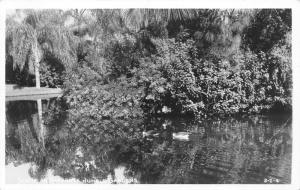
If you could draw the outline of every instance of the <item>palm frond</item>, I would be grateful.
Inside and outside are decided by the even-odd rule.
[[[121,15],[124,20],[126,24],[126,25],[135,30],[138,30],[144,27],[146,27],[152,22],[156,22],[167,21],[165,22],[174,21],[184,21],[195,18],[197,15],[197,10],[195,9],[122,9],[121,11]]]
[[[62,11],[58,10],[44,10],[40,11],[30,10],[25,10],[27,15],[22,22],[18,23],[11,19],[7,19],[6,35],[7,43],[7,52],[13,59],[13,68],[16,69],[17,67],[22,71],[27,63],[28,68],[34,68],[34,63],[38,63],[42,58],[42,53],[50,53],[61,61],[65,66],[69,66],[76,61],[76,48],[78,43],[78,39],[68,29],[64,27],[64,20],[62,20],[60,16],[64,15]]]
[[[13,67],[14,69],[18,68],[22,71],[25,65],[25,64],[32,60],[32,48],[34,45],[35,38],[36,34],[34,30],[31,26],[27,25],[18,25],[20,26],[15,26],[11,28],[8,27],[9,32],[7,38],[11,38],[11,47],[9,53],[12,56],[13,60]]]
[[[39,30],[38,38],[41,45],[43,49],[43,51],[51,53],[53,55],[62,62],[65,66],[69,66],[73,64],[76,60],[76,49],[78,42],[79,44],[79,39],[75,36],[69,31],[68,30],[58,26],[53,25],[49,25],[44,27]]]

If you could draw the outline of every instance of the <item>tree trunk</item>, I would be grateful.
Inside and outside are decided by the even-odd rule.
[[[40,88],[40,77],[39,68],[39,64],[37,61],[35,64],[35,74],[36,84],[36,88]]]
[[[40,59],[41,57],[40,52],[38,48],[38,45],[37,38],[33,49],[35,60],[34,65],[35,71],[36,87],[36,88],[40,88],[40,75],[39,71],[40,63]]]

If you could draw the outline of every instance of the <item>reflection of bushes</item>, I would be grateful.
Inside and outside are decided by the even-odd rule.
[[[205,133],[203,136],[193,137],[192,143],[174,142],[171,144],[160,144],[158,138],[150,143],[143,141],[139,147],[134,149],[132,147],[125,152],[131,156],[127,160],[127,168],[134,171],[130,172],[140,178],[140,183],[243,183],[247,181],[251,183],[263,183],[262,179],[271,175],[277,175],[268,168],[277,168],[276,163],[283,155],[273,155],[270,151],[273,145],[269,145],[269,140],[276,134],[276,130],[272,130],[271,135],[269,128],[260,124],[265,122],[263,119],[258,123],[254,124],[254,120],[250,119],[246,119],[241,121],[236,121],[232,120],[210,123],[205,124]],[[204,170],[210,170],[207,168],[214,168],[213,176],[210,176],[206,173],[200,173]],[[271,125],[279,130],[282,124],[276,122]],[[282,182],[290,180],[288,176],[278,176],[278,178],[283,178]],[[139,162],[135,159],[139,154],[140,156]],[[249,175],[255,176],[249,180]],[[290,151],[287,146],[285,151]]]
[[[92,182],[97,179],[105,179],[119,164],[127,166],[127,175],[138,178],[140,183],[188,183],[196,181],[200,183],[208,182],[205,174],[197,173],[209,166],[216,167],[216,173],[221,172],[212,179],[211,183],[226,183],[233,180],[231,177],[236,176],[239,171],[244,168],[244,164],[247,164],[246,168],[246,173],[252,171],[251,168],[263,167],[266,168],[265,160],[272,160],[276,158],[269,154],[270,146],[268,143],[273,134],[268,134],[268,130],[259,125],[263,120],[257,123],[257,118],[253,120],[235,121],[234,120],[215,122],[212,126],[209,122],[200,137],[193,137],[193,141],[184,143],[178,142],[169,143],[164,140],[155,139],[152,142],[144,139],[140,139],[137,135],[130,140],[131,134],[128,129],[128,134],[113,138],[107,136],[103,136],[103,132],[87,131],[79,128],[75,130],[81,130],[83,134],[90,134],[89,137],[77,136],[77,146],[81,146],[84,151],[84,155],[81,159],[75,158],[75,164],[71,167],[78,167],[71,176],[78,178],[81,172],[80,180],[87,182]],[[222,168],[219,164],[220,160],[230,163],[228,168]],[[237,182],[243,183],[246,174],[237,179]],[[86,167],[86,164],[92,161],[95,161],[95,166]],[[261,171],[254,170],[254,175],[260,175]],[[224,171],[232,172],[228,176],[224,174]],[[107,135],[114,135],[108,131]],[[267,171],[264,175],[270,175]],[[133,124],[131,127],[138,126]],[[94,132],[98,135],[93,136]],[[245,129],[244,124],[248,126]],[[68,171],[68,168],[63,171]],[[253,136],[248,134],[255,134]]]
[[[27,134],[29,130],[21,130],[22,134],[26,139],[22,141],[23,151],[18,152],[17,148],[12,149],[10,139],[7,139],[7,155],[14,155],[16,160],[23,162],[34,162],[36,167],[32,168],[31,175],[38,180],[42,179],[48,169],[52,169],[55,175],[61,176],[65,179],[75,178],[85,183],[92,183],[98,180],[104,180],[114,175],[114,169],[121,165],[126,167],[126,176],[137,178],[140,183],[201,183],[208,182],[209,176],[201,171],[207,168],[215,168],[215,176],[209,180],[213,183],[227,183],[232,182],[233,178],[240,183],[246,182],[247,175],[271,175],[267,168],[273,168],[282,167],[278,161],[282,158],[282,154],[273,154],[272,151],[282,147],[288,155],[290,145],[282,146],[280,138],[272,143],[273,136],[280,133],[281,125],[288,128],[289,124],[283,124],[278,120],[273,123],[260,117],[246,118],[239,120],[229,119],[228,121],[218,120],[201,124],[201,130],[197,129],[197,124],[187,121],[188,125],[194,125],[194,129],[197,133],[191,136],[189,142],[171,141],[166,137],[161,136],[148,139],[141,138],[141,133],[139,129],[146,128],[159,131],[163,130],[159,127],[165,123],[173,125],[169,117],[166,121],[162,118],[146,120],[148,122],[121,120],[105,120],[95,124],[84,115],[81,121],[90,122],[89,127],[77,120],[74,115],[70,115],[62,125],[51,130],[49,126],[44,150],[40,149],[32,137]],[[181,121],[173,120],[175,126]],[[239,175],[242,169],[245,175]],[[177,127],[170,129],[176,131]],[[20,138],[19,134],[16,138]]]
[[[6,139],[8,143],[6,143],[6,152],[11,162],[16,162],[14,161],[22,160],[25,162],[31,161],[36,159],[37,161],[40,160],[40,155],[43,155],[44,151],[39,139],[38,131],[39,129],[39,120],[38,120],[36,103],[32,101],[20,101],[16,102],[6,102],[6,115],[7,121],[11,124],[8,129]],[[17,158],[22,157],[22,159]]]
[[[65,98],[53,98],[51,99],[43,102],[44,104],[42,105],[46,106],[46,111],[43,112],[43,123],[47,126],[48,130],[52,130],[56,131],[57,130],[56,128],[62,125],[65,121],[67,117],[67,111],[66,113],[67,105],[64,99]]]

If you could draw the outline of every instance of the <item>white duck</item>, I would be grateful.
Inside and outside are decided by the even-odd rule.
[[[188,132],[176,132],[178,133],[173,133],[172,135],[173,139],[177,140],[188,141],[189,139],[189,137],[190,133]]]

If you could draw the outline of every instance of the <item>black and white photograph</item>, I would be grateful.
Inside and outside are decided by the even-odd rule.
[[[226,184],[291,185],[295,151],[299,151],[299,147],[294,147],[293,141],[299,134],[294,133],[295,107],[293,94],[295,73],[292,60],[294,11],[292,7],[276,8],[194,8],[84,8],[5,8],[3,51],[2,68],[5,74],[3,78],[5,113],[1,114],[3,118],[3,154],[4,184],[197,184],[200,190],[203,184]]]

